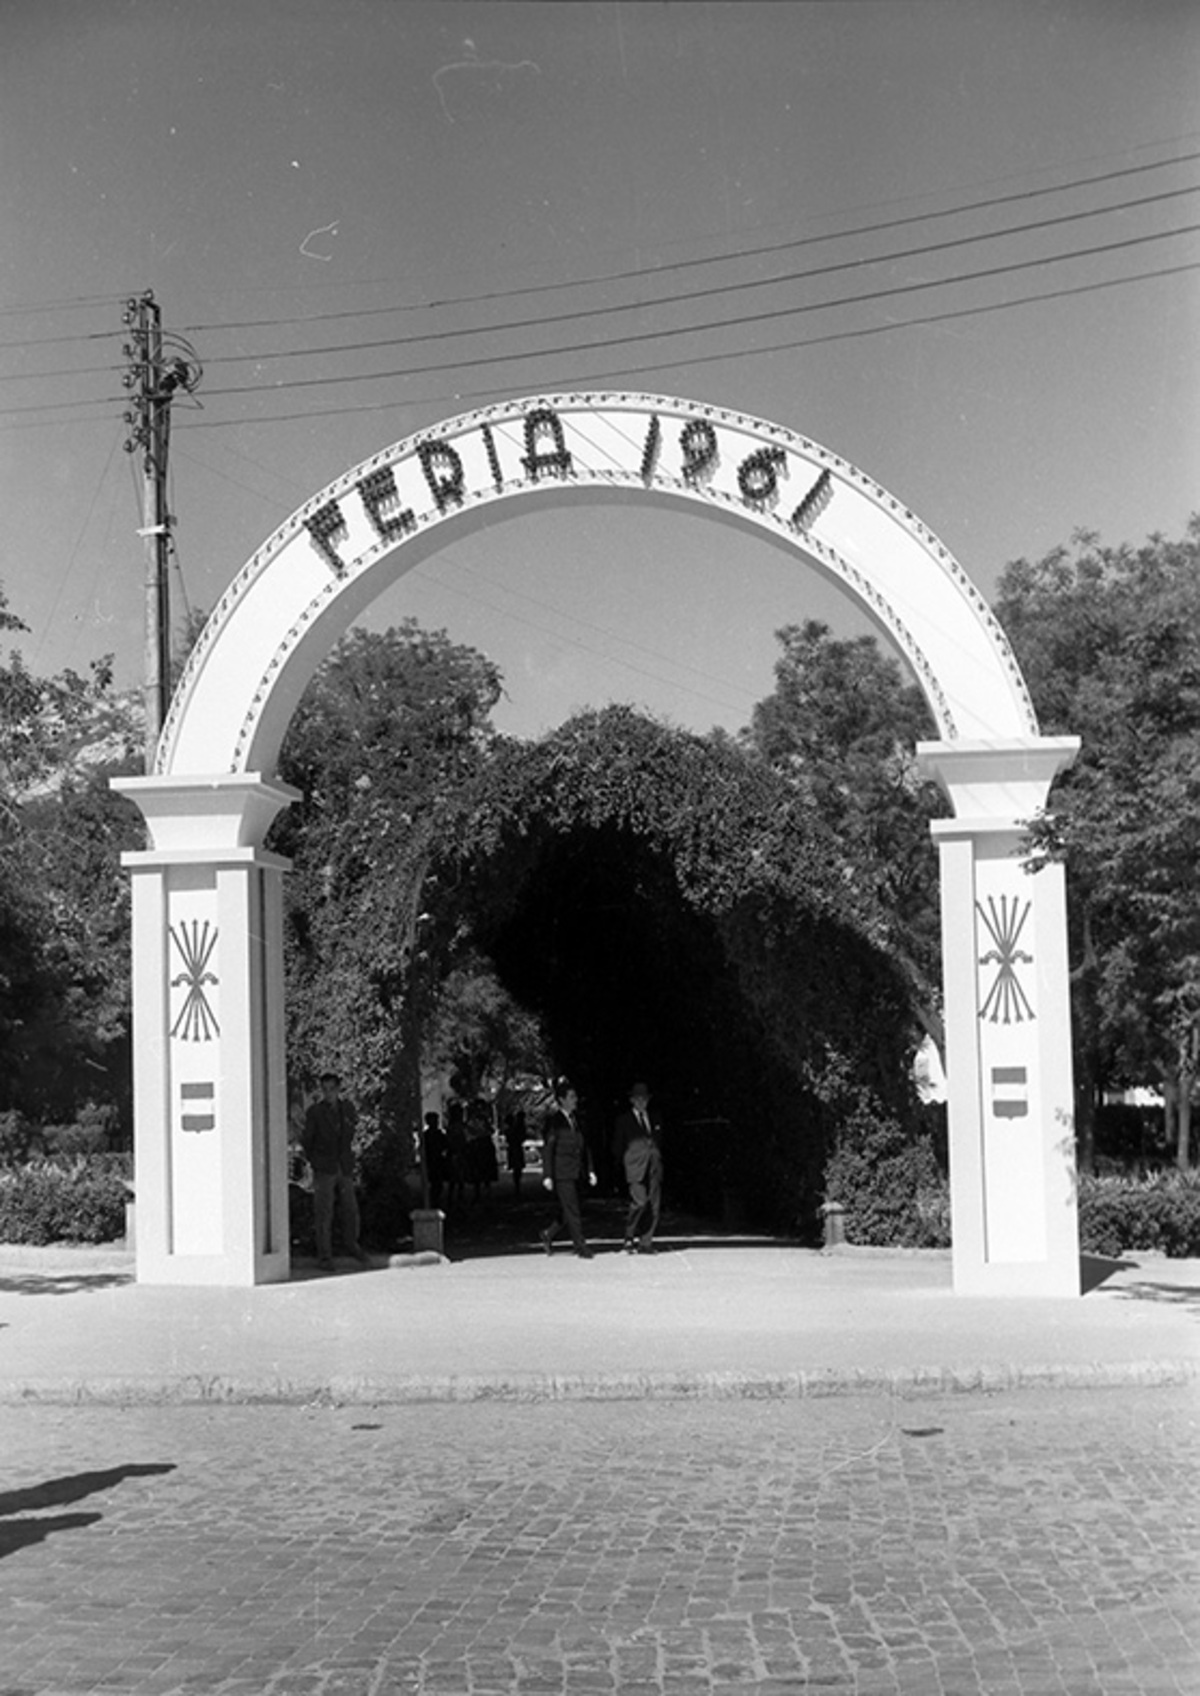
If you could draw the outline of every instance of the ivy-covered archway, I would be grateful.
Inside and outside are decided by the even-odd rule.
[[[889,919],[847,875],[847,861],[828,827],[783,778],[727,746],[660,725],[625,707],[578,715],[537,744],[509,744],[493,757],[444,822],[424,900],[485,949],[513,994],[542,1016],[554,1051],[582,1090],[603,1163],[603,1131],[636,1077],[650,1078],[667,1120],[673,1195],[697,1211],[719,1209],[722,1190],[737,1190],[764,1222],[814,1229],[827,1130],[845,1116],[904,1117],[914,989],[888,943]]]
[[[261,846],[272,818],[295,794],[274,778],[282,736],[307,682],[333,643],[380,593],[450,537],[532,504],[621,499],[689,506],[761,534],[840,583],[906,658],[929,703],[941,740],[921,746],[921,757],[949,794],[956,816],[935,826],[942,858],[955,1288],[965,1291],[1079,1292],[1064,914],[1060,872],[1025,879],[1016,858],[1022,829],[1077,743],[1040,737],[1026,686],[1000,628],[966,572],[911,510],[857,468],[797,432],[723,408],[671,397],[603,392],[532,397],[472,412],[405,439],[349,471],[295,512],[235,576],[193,651],[164,726],[152,776],[119,782],[146,815],[153,847],[128,859],[134,875],[135,1139],[139,1204],[138,1275],[143,1281],[245,1283],[287,1276],[286,1127],[280,877],[286,866]]]

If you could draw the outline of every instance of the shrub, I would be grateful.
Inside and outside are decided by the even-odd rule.
[[[0,1113],[0,1167],[18,1165],[43,1152],[40,1129],[29,1120],[19,1110],[11,1109]]]
[[[14,1169],[0,1171],[0,1242],[42,1245],[58,1242],[100,1243],[113,1241],[123,1236],[128,1193],[119,1160],[88,1160],[80,1158],[68,1164],[39,1160]]]
[[[1176,1258],[1200,1256],[1200,1172],[1171,1171],[1140,1177],[1120,1175],[1080,1176],[1078,1193],[1081,1247],[1086,1251],[1115,1258],[1124,1253],[1154,1251]]]
[[[863,1246],[944,1247],[950,1243],[949,1201],[947,1187],[937,1165],[931,1136],[927,1133],[908,1134],[894,1121],[860,1109],[847,1120],[825,1172],[826,1200],[843,1205],[846,1241]]]

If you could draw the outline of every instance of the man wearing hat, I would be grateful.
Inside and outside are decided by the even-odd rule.
[[[653,1253],[654,1237],[660,1217],[663,1170],[661,1121],[650,1109],[650,1093],[645,1082],[637,1082],[630,1090],[629,1109],[621,1113],[615,1121],[613,1144],[615,1156],[622,1163],[630,1195],[630,1204],[624,1231],[624,1248],[627,1253]]]

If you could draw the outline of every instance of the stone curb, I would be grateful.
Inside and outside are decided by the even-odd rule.
[[[29,1379],[0,1385],[0,1406],[62,1405],[91,1406],[257,1404],[341,1406],[427,1405],[431,1403],[754,1400],[800,1400],[882,1392],[906,1398],[950,1394],[982,1394],[1023,1389],[1087,1389],[1176,1386],[1200,1380],[1200,1359],[1014,1366],[994,1363],[955,1368],[835,1369],[780,1375],[734,1372],[584,1375],[525,1374],[480,1376],[458,1375],[381,1379],[353,1375],[318,1381],[197,1375],[174,1378]]]

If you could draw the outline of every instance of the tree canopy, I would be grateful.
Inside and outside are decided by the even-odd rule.
[[[1045,731],[1080,734],[1083,746],[1077,763],[1056,785],[1047,814],[1033,828],[1034,856],[1064,856],[1068,865],[1077,1061],[1086,1116],[1104,1086],[1159,1081],[1183,1110],[1180,1159],[1187,1160],[1187,1107],[1195,1079],[1200,1020],[1200,755],[1200,522],[1197,517],[1177,542],[1155,534],[1139,547],[1106,547],[1085,531],[1036,562],[1018,560],[1005,568],[995,606],[1024,670]]]
[[[896,661],[884,653],[871,635],[839,640],[825,624],[812,620],[777,631],[782,650],[775,666],[775,688],[756,708],[739,744],[784,779],[835,835],[843,861],[882,916],[888,947],[905,963],[919,997],[925,1021],[940,1037],[940,940],[937,862],[929,822],[949,809],[941,790],[918,773],[914,752],[917,741],[937,734],[929,708],[916,684],[905,680]]]
[[[94,662],[86,678],[69,670],[50,678],[37,677],[13,652],[0,667],[0,1109],[16,1109],[40,1119],[71,1117],[88,1101],[124,1108],[128,1105],[129,975],[129,895],[119,858],[121,850],[142,845],[135,810],[108,789],[109,774],[137,769],[141,735],[136,706],[114,690],[110,660]],[[0,629],[23,629],[0,591]]]

